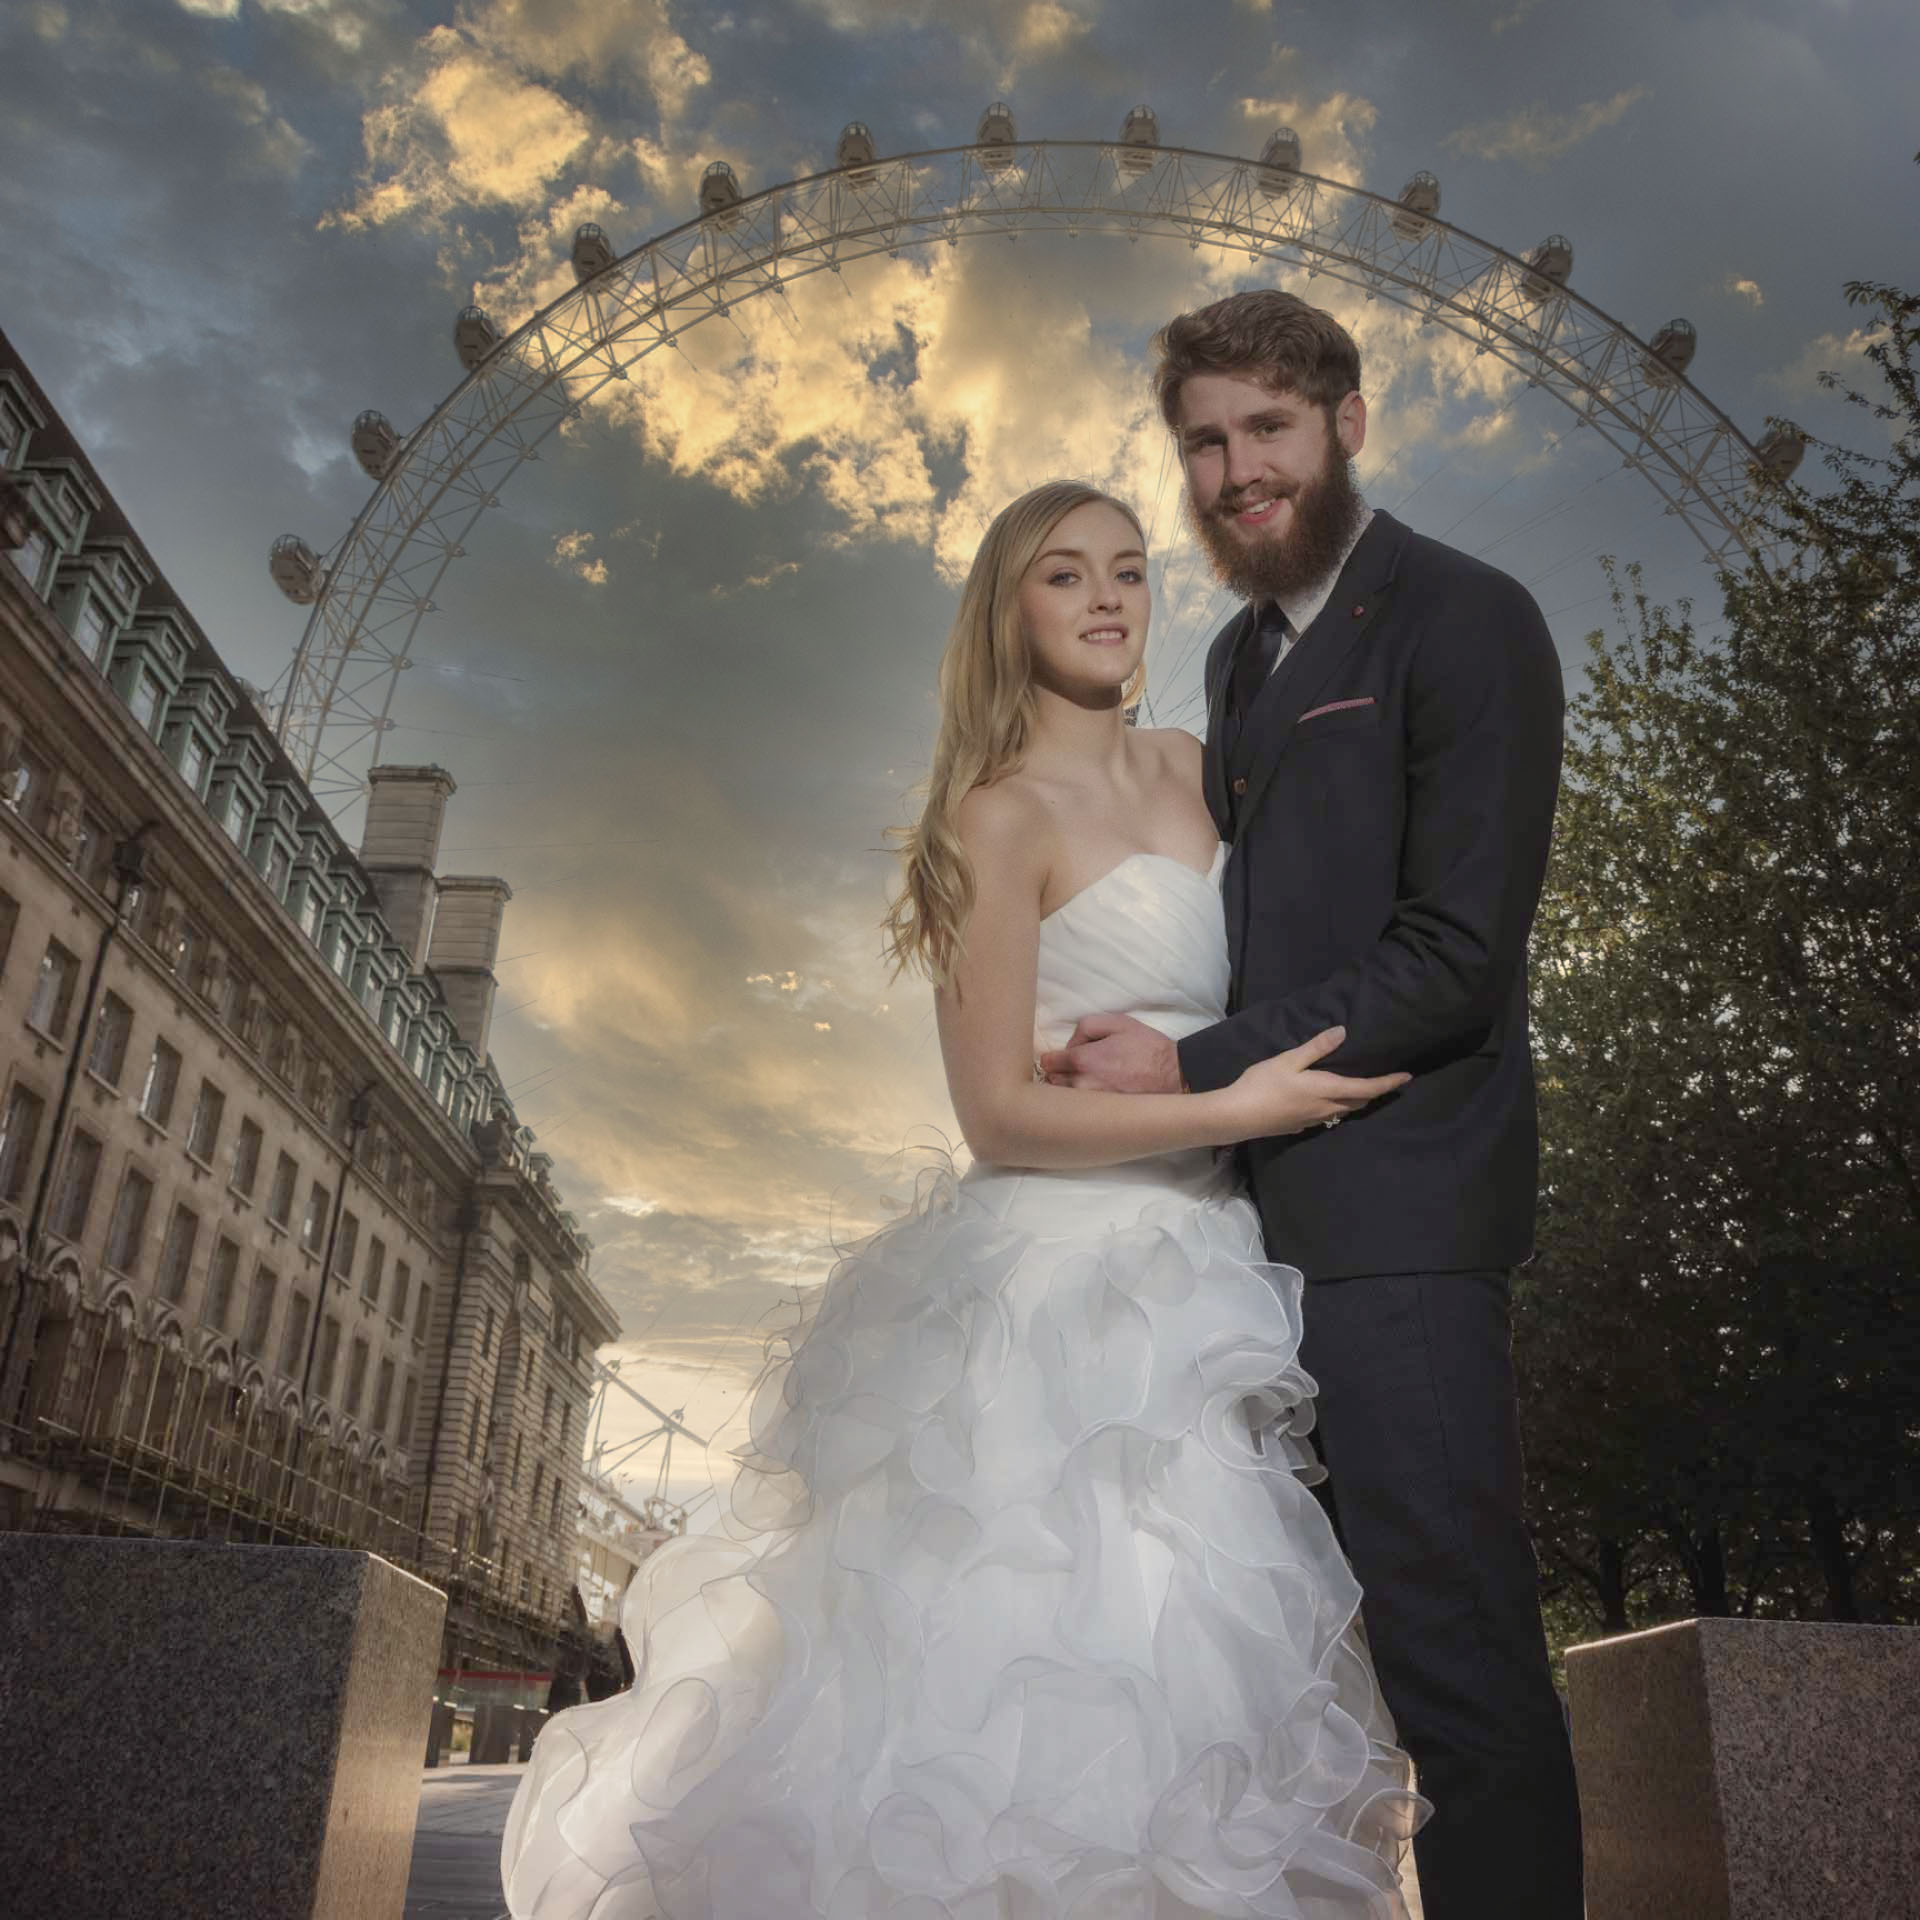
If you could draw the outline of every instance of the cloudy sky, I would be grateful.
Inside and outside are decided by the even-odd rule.
[[[1146,99],[1170,144],[1250,155],[1280,123],[1300,131],[1307,168],[1391,194],[1419,167],[1440,175],[1448,219],[1518,251],[1557,230],[1575,241],[1574,287],[1643,335],[1680,313],[1701,329],[1694,381],[1755,438],[1769,414],[1851,431],[1813,379],[1857,351],[1843,281],[1914,276],[1920,16],[1907,1],[1557,0],[968,0],[464,0],[12,0],[0,15],[0,319],[72,422],[165,569],[239,673],[271,685],[302,629],[266,576],[267,543],[287,529],[331,548],[368,495],[346,432],[369,405],[409,431],[458,381],[450,323],[475,298],[508,327],[569,286],[572,230],[597,219],[622,251],[689,219],[704,166],[725,157],[749,191],[829,166],[840,126],[863,118],[886,153],[965,143],[989,100],[1007,97],[1025,137],[1106,138]],[[442,762],[457,776],[443,865],[512,881],[494,1052],[597,1243],[595,1273],[628,1326],[627,1378],[710,1433],[735,1410],[781,1298],[903,1185],[902,1149],[951,1131],[925,987],[885,979],[874,931],[892,878],[883,829],[904,818],[930,742],[932,672],[961,569],[988,515],[1026,483],[1070,471],[1128,490],[1152,519],[1159,556],[1155,701],[1179,718],[1198,646],[1222,609],[1178,541],[1177,495],[1142,393],[1145,338],[1167,314],[1250,279],[1247,264],[1179,244],[1082,240],[911,253],[742,305],[641,366],[621,408],[598,407],[519,479],[424,623],[384,757]],[[1319,280],[1366,349],[1375,423],[1360,475],[1375,502],[1510,569],[1537,592],[1577,684],[1583,635],[1607,614],[1599,554],[1641,560],[1663,596],[1709,592],[1712,581],[1657,498],[1514,378]],[[708,1476],[692,1456],[674,1462],[682,1494]]]

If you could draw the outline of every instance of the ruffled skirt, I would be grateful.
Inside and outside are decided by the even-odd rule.
[[[1389,1920],[1401,1915],[1397,1863],[1421,1813],[1357,1630],[1358,1589],[1308,1484],[1313,1383],[1298,1365],[1301,1276],[1264,1260],[1255,1212],[1202,1161],[1092,1176],[935,1173],[909,1212],[846,1255],[772,1356],[756,1388],[727,1531],[673,1540],[640,1566],[622,1607],[638,1677],[628,1692],[558,1714],[541,1732],[504,1834],[503,1876],[516,1920],[1178,1920],[1193,1915]]]

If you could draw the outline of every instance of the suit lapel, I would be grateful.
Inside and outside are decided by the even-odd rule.
[[[1348,559],[1325,606],[1263,689],[1244,725],[1254,748],[1248,776],[1248,790],[1237,811],[1238,831],[1243,835],[1292,743],[1295,725],[1331,682],[1389,605],[1405,534],[1404,526],[1378,510]]]
[[[1220,838],[1231,841],[1233,835],[1233,811],[1228,790],[1229,774],[1224,736],[1227,699],[1240,649],[1247,642],[1254,623],[1254,609],[1246,605],[1225,625],[1210,652],[1210,659],[1218,660],[1207,690],[1207,717],[1203,761],[1203,779],[1206,802]]]

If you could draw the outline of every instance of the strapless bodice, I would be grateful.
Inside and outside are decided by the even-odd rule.
[[[1040,930],[1035,1011],[1035,1053],[1065,1044],[1081,1017],[1096,1012],[1126,1013],[1177,1040],[1224,1017],[1228,993],[1229,961],[1219,883],[1228,852],[1223,842],[1205,874],[1172,855],[1130,854],[1043,919]],[[1161,1202],[1182,1207],[1232,1191],[1230,1167],[1210,1150],[1198,1149],[1093,1169],[1034,1171],[977,1163],[964,1178],[968,1192],[1007,1223],[1041,1235],[1112,1230],[1140,1219]]]
[[[1143,852],[1129,855],[1049,914],[1041,924],[1035,1014],[1036,1047],[1051,1048],[1064,1044],[1080,1017],[1093,1012],[1125,1012],[1177,1040],[1224,1017],[1228,997],[1229,961],[1219,885],[1228,850],[1222,842],[1205,874],[1175,857]]]

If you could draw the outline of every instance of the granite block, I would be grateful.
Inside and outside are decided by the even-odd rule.
[[[455,1708],[450,1704],[435,1701],[431,1709],[425,1765],[430,1768],[446,1765],[451,1744],[455,1719]]]
[[[1584,1828],[1588,1920],[1852,1920],[1919,1910],[1911,1808],[1920,1791],[1920,1629],[1709,1618],[1687,1621],[1568,1650],[1567,1671]]]
[[[8,1749],[8,1818],[0,1824],[0,1882],[9,1912],[53,1920],[399,1920],[403,1907],[445,1600],[439,1591],[365,1552],[6,1533],[0,1536],[0,1723]]]

